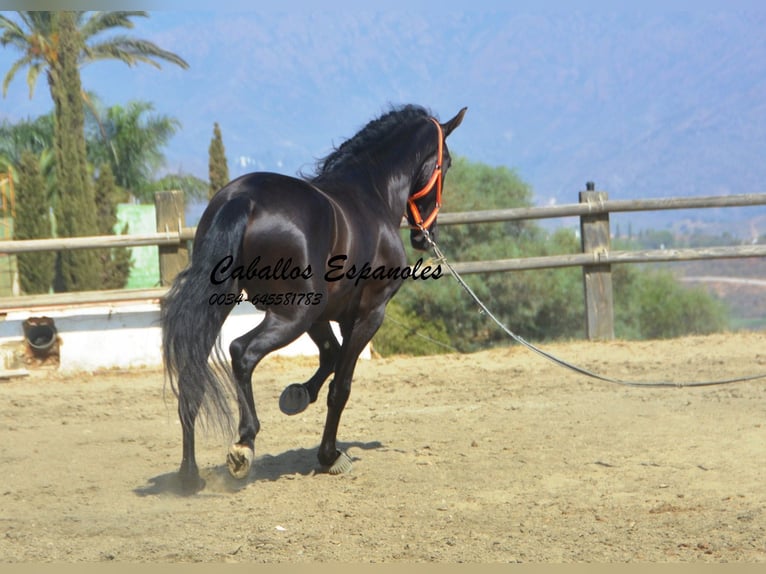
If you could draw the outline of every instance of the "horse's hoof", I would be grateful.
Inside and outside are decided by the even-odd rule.
[[[279,400],[279,406],[281,411],[285,414],[290,415],[294,415],[304,411],[310,404],[310,397],[306,388],[301,384],[296,383],[288,386],[283,390]]]
[[[206,482],[199,475],[187,476],[182,474],[179,476],[180,482],[180,493],[184,496],[191,496],[204,489]]]
[[[338,456],[334,463],[329,467],[328,472],[329,474],[336,475],[344,474],[350,472],[353,466],[351,458],[343,451],[338,451]]]
[[[227,464],[230,475],[237,479],[243,479],[247,477],[249,473],[254,455],[253,450],[246,445],[238,444],[233,444],[230,448],[227,457]]]

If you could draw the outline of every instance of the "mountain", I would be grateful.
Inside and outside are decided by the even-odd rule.
[[[219,94],[192,95],[184,105],[201,109],[207,121],[199,128],[201,140],[214,118],[222,123],[227,148],[236,173],[262,168],[283,171],[310,170],[314,159],[351,135],[387,104],[411,101],[427,104],[444,117],[466,104],[470,113],[451,143],[453,151],[476,161],[512,167],[533,186],[538,204],[575,202],[586,181],[593,180],[614,199],[760,192],[766,172],[766,37],[764,17],[726,14],[637,15],[561,15],[465,14],[447,17],[435,26],[423,14],[408,18],[363,14],[296,15],[284,20],[265,18],[239,22],[232,30],[230,21],[215,23],[224,46],[236,42],[243,57],[228,67],[210,70],[210,84],[223,87]],[[209,55],[226,48],[209,46]]]
[[[84,83],[110,104],[140,98],[155,102],[157,111],[179,117],[184,127],[168,147],[168,170],[182,169],[207,178],[207,149],[215,120],[221,124],[232,176],[252,170],[311,171],[315,161],[393,103],[420,102],[445,119],[466,104],[470,109],[462,126],[450,139],[451,150],[474,161],[511,167],[533,187],[537,204],[573,203],[588,180],[615,199],[762,192],[766,173],[766,13],[725,11],[665,12],[544,12],[422,10],[415,7],[410,12],[336,9],[235,12],[155,12],[136,32],[185,57],[191,64],[189,71],[167,68],[157,71],[145,66],[129,72],[120,64],[99,63],[84,70]],[[646,215],[631,214],[631,222],[666,226],[679,215],[670,212]],[[693,218],[734,219],[764,214],[753,208],[737,215],[693,213]]]

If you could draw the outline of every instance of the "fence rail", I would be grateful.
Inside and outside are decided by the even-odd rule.
[[[717,196],[704,196],[688,198],[662,198],[646,200],[611,200],[587,203],[564,204],[556,206],[513,208],[464,212],[441,212],[438,221],[440,226],[451,225],[562,218],[608,213],[730,207],[742,207],[766,205],[766,193]],[[147,246],[175,246],[194,239],[196,227],[177,227],[173,230],[167,230],[149,234],[131,234],[116,236],[86,236],[82,237],[8,241],[0,242],[0,255],[45,251]],[[400,228],[408,227],[407,221],[403,218]],[[587,263],[572,263],[573,267]],[[541,268],[533,264],[530,269]],[[617,261],[621,263],[634,261]],[[716,258],[715,254],[709,258]],[[758,254],[750,256],[763,256]]]
[[[550,256],[465,262],[451,262],[457,273],[465,274],[515,271],[582,266],[586,311],[586,334],[589,338],[609,339],[614,337],[611,278],[611,264],[622,264],[736,258],[766,257],[766,245],[742,245],[738,246],[624,251],[612,251],[610,245],[609,214],[623,212],[757,206],[766,204],[766,193],[635,200],[609,200],[606,193],[594,190],[593,184],[589,183],[585,192],[580,192],[580,203],[545,207],[529,207],[440,214],[439,225],[471,224],[572,217],[580,218],[582,249],[580,253]],[[194,238],[196,227],[185,227],[183,198],[179,191],[157,193],[157,233],[145,234],[9,241],[0,241],[0,255],[12,255],[29,252],[103,248],[153,246],[159,246],[161,287],[154,289],[140,289],[11,297],[0,297],[0,312],[44,306],[143,300],[162,298],[173,278],[188,262],[188,242]],[[407,228],[406,219],[400,226]]]
[[[553,206],[514,208],[456,213],[440,213],[438,221],[440,225],[449,225],[469,223],[484,223],[523,220],[561,218],[609,213],[707,208],[734,207],[742,207],[766,205],[766,192],[756,194],[737,194],[722,196],[703,196],[683,198],[663,198],[639,200],[592,200],[578,203]]]
[[[87,249],[150,246],[176,246],[187,240],[184,236],[194,230],[186,227],[187,234],[177,233],[130,234],[115,236],[88,236],[69,238],[61,238],[26,240],[19,240],[0,242],[0,255],[52,251],[63,251]]]
[[[766,245],[750,245],[746,246],[733,246],[700,248],[666,249],[582,253],[576,254],[505,259],[452,263],[456,271],[461,274],[469,274],[493,272],[519,271],[594,265],[686,261],[699,260],[766,257]]]

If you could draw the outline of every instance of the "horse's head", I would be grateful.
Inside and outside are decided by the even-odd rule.
[[[437,217],[440,208],[444,177],[451,164],[451,159],[446,141],[451,132],[460,125],[467,109],[463,108],[455,117],[443,124],[432,118],[434,136],[432,141],[436,144],[433,153],[428,155],[422,165],[420,177],[414,179],[414,184],[408,198],[406,214],[408,222],[411,228],[410,237],[412,247],[422,251],[428,250],[429,246],[424,231],[428,233],[435,242],[437,235]]]

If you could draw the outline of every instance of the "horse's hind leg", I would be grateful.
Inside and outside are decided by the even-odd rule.
[[[193,494],[205,487],[205,481],[200,477],[195,455],[195,423],[203,398],[202,393],[192,393],[183,388],[183,378],[180,385],[178,412],[182,427],[182,461],[179,472],[182,492],[186,494]]]
[[[332,330],[329,322],[320,322],[314,324],[307,332],[319,349],[319,367],[313,376],[304,383],[295,383],[286,387],[280,396],[279,405],[283,413],[293,415],[300,413],[317,400],[318,393],[328,376],[334,372],[339,352],[341,348]]]
[[[245,478],[249,473],[254,452],[254,442],[260,426],[256,411],[251,379],[254,369],[261,359],[273,351],[287,345],[307,330],[314,319],[304,317],[295,317],[283,316],[267,311],[265,318],[256,328],[233,341],[230,346],[233,373],[237,388],[240,421],[238,441],[231,446],[227,459],[227,463],[230,473],[236,478]]]

